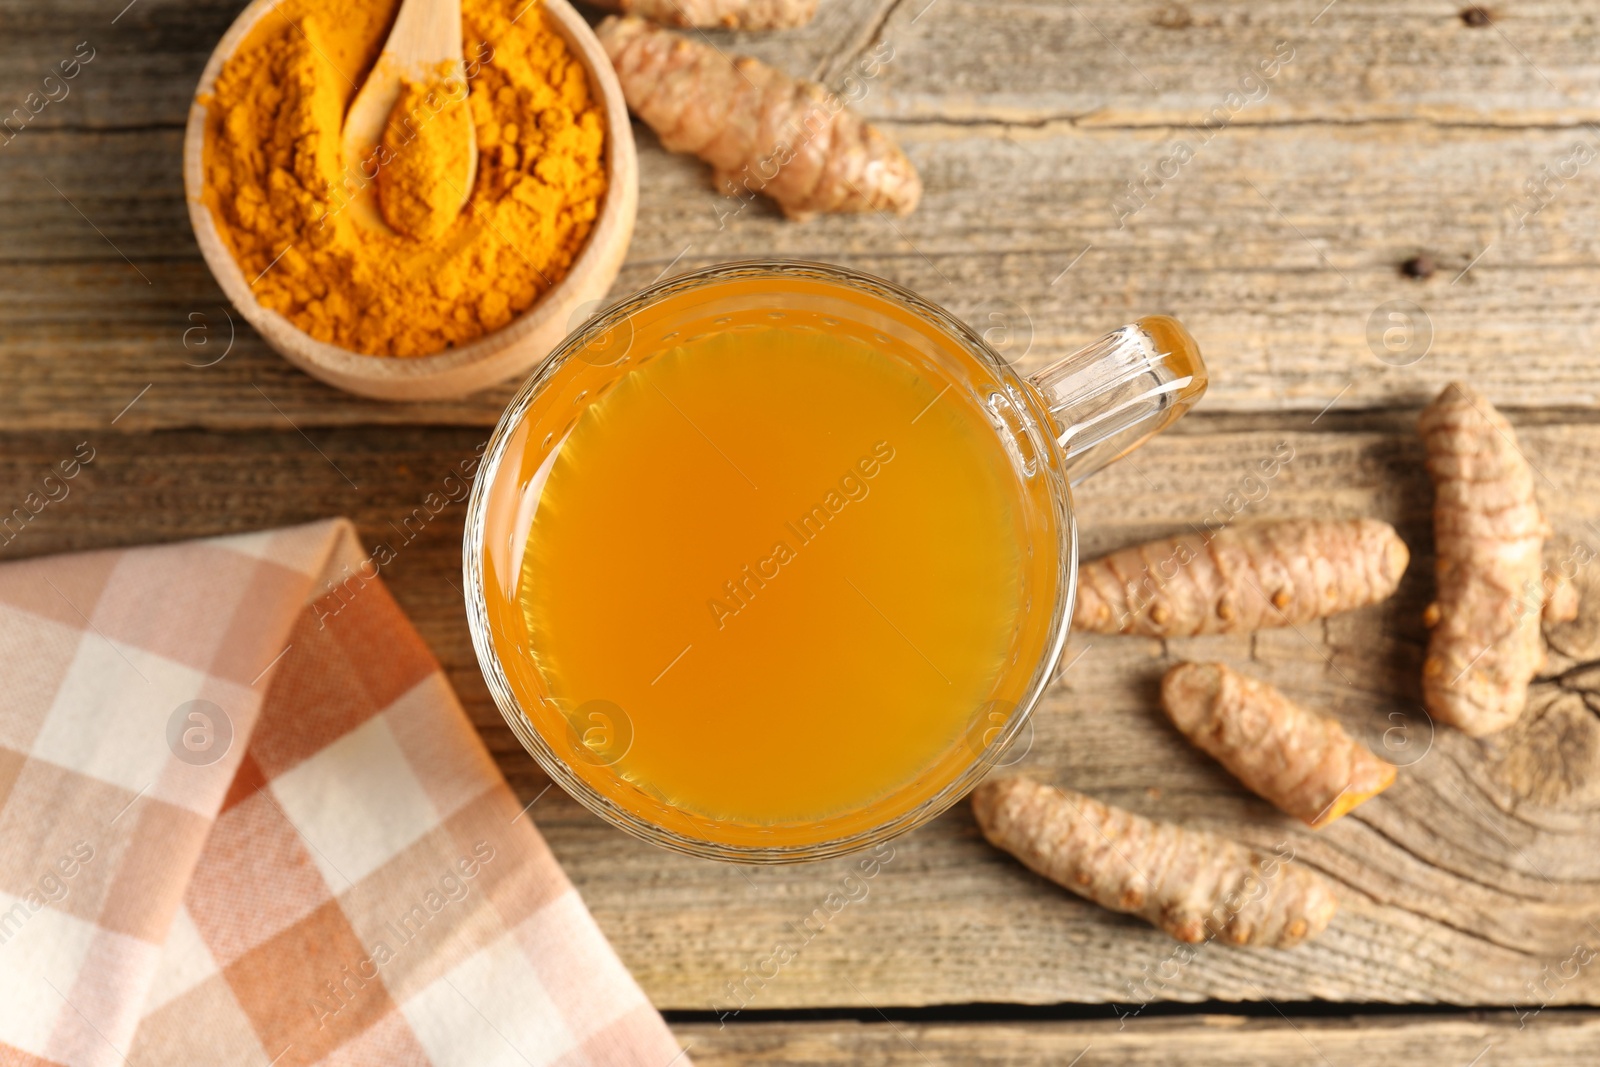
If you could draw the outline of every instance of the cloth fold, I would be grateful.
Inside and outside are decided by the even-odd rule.
[[[183,1065],[642,1065],[687,1064],[666,1026],[616,957],[479,740],[435,661],[372,569],[348,520],[179,544],[44,558],[0,565],[0,1065],[179,1067]]]

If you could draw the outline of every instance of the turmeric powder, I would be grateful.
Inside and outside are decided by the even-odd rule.
[[[1136,915],[1182,942],[1198,943],[1214,937],[1231,944],[1288,948],[1321,934],[1338,909],[1338,899],[1323,878],[1286,857],[1268,855],[1215,835],[1149,819],[1106,804],[1078,792],[1053,788],[1023,777],[987,780],[971,796],[976,821],[986,838],[1036,872],[1110,910]]]
[[[440,238],[457,219],[465,193],[470,164],[471,118],[463,83],[452,79],[429,83],[402,82],[400,95],[384,131],[381,155],[376,156],[379,206],[385,221],[397,232],[425,241]],[[413,128],[409,116],[423,116],[425,107],[431,114]]]
[[[362,78],[378,56],[396,6],[393,0],[376,0],[340,8],[336,17],[315,0],[283,0],[258,23],[229,58],[207,99],[204,200],[261,306],[275,310],[316,339],[371,355],[420,356],[464,344],[500,327],[530,307],[566,273],[585,244],[606,191],[604,119],[584,69],[537,2],[523,11],[525,0],[462,0],[468,102],[479,148],[477,176],[464,209],[431,225],[424,210],[417,234],[384,232],[346,210],[354,198],[376,197],[378,181],[420,189],[419,176],[443,171],[428,154],[452,151],[447,107],[413,92],[401,122],[416,136],[387,141],[393,175],[371,170],[378,158],[346,171],[340,145],[343,116]]]

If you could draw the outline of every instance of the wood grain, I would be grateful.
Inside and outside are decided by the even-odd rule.
[[[964,805],[895,844],[895,857],[814,939],[803,940],[800,923],[845,883],[851,860],[778,868],[744,868],[667,855],[600,824],[556,789],[542,796],[532,814],[620,954],[660,1008],[729,1011],[739,1004],[727,987],[762,967],[780,941],[798,949],[794,960],[744,998],[750,1010],[820,1005],[914,1005],[980,1002],[1120,1002],[1217,999],[1441,1001],[1494,1007],[1600,1003],[1600,966],[1572,964],[1578,945],[1600,952],[1600,726],[1593,652],[1574,638],[1560,678],[1544,684],[1526,730],[1484,744],[1429,724],[1416,699],[1425,634],[1418,617],[1432,590],[1427,488],[1419,443],[1409,431],[1322,433],[1306,419],[1284,430],[1178,434],[1158,441],[1082,486],[1078,501],[1086,554],[1206,522],[1259,460],[1287,441],[1295,456],[1236,521],[1295,515],[1369,515],[1392,521],[1415,551],[1412,568],[1392,601],[1305,629],[1159,642],[1135,638],[1072,638],[1066,671],[1046,697],[1019,768],[1125,806],[1269,847],[1280,843],[1338,883],[1344,906],[1322,939],[1291,952],[1204,947],[1188,965],[1173,966],[1173,942],[1135,920],[1106,913],[1050,885],[982,842]],[[228,434],[183,431],[149,435],[40,433],[0,437],[0,502],[21,498],[49,465],[87,437],[99,451],[65,500],[50,505],[2,550],[6,557],[255,529],[345,512],[369,539],[387,537],[482,439],[481,429],[371,428]],[[1295,699],[1337,715],[1354,735],[1405,767],[1395,787],[1326,830],[1313,833],[1247,793],[1167,725],[1154,699],[1160,673],[1177,658],[1222,659],[1274,683]],[[498,718],[471,655],[459,588],[460,504],[428,522],[383,575],[438,656],[510,781],[530,801],[547,783]],[[1600,546],[1600,501],[1580,490],[1600,462],[1600,426],[1546,425],[1519,428],[1557,528]],[[1579,577],[1600,586],[1600,565]]]
[[[737,47],[841,83],[857,57],[889,41],[896,55],[867,83],[860,107],[889,124],[925,175],[925,204],[910,219],[840,218],[793,226],[762,201],[742,207],[713,193],[703,164],[667,154],[640,128],[641,203],[634,245],[613,292],[628,293],[662,275],[732,259],[771,256],[833,260],[902,282],[975,322],[1024,367],[1033,370],[1141,313],[1175,313],[1196,333],[1215,373],[1207,412],[1380,408],[1419,404],[1450,378],[1469,377],[1500,405],[1600,408],[1595,377],[1576,355],[1592,351],[1600,285],[1599,190],[1589,167],[1550,187],[1549,204],[1524,220],[1525,184],[1570,156],[1600,95],[1592,24],[1567,7],[1521,7],[1488,30],[1467,29],[1449,5],[1338,4],[1312,28],[1302,4],[1212,5],[1007,3],[1003,20],[986,3],[834,2],[803,32],[738,38]],[[142,0],[114,28],[151,44],[143,59],[111,46],[73,82],[82,88],[48,109],[0,152],[0,378],[19,391],[7,425],[43,429],[100,424],[148,384],[152,390],[117,428],[270,427],[282,421],[255,391],[258,385],[298,424],[492,423],[510,392],[503,386],[473,399],[426,405],[355,402],[289,369],[240,321],[198,260],[179,179],[181,108],[215,37],[159,21],[223,25],[232,8],[183,9]],[[1242,107],[1213,137],[1190,128],[1282,33],[1304,42],[1259,103]],[[1406,327],[1379,308],[1396,299],[1419,306],[1433,336],[1425,357],[1406,367],[1380,361],[1368,336]],[[1180,139],[1196,153],[1129,218],[1115,200],[1174,153]],[[1399,264],[1425,252],[1437,270],[1427,281],[1402,277]],[[91,9],[70,5],[52,17],[64,41]],[[237,337],[228,358],[199,374],[193,365],[216,359],[229,332]],[[1154,92],[1100,33],[1152,79]],[[116,84],[114,102],[89,90]]]
[[[1243,7],[1220,0],[1118,2],[1114,0],[1009,0],[1000,8],[988,0],[823,0],[814,23],[795,32],[768,35],[709,34],[721,47],[745,51],[813,77],[838,79],[855,58],[884,39],[907,61],[883,82],[887,92],[867,110],[922,120],[1026,123],[1082,117],[1098,122],[1174,122],[1199,117],[1282,39],[1295,45],[1294,77],[1276,89],[1255,121],[1358,122],[1417,116],[1440,122],[1517,125],[1593,121],[1599,113],[1592,90],[1600,74],[1600,30],[1581,5],[1544,1],[1495,6],[1494,27],[1467,27],[1456,2],[1343,0],[1324,12],[1322,3],[1272,0]],[[81,40],[99,50],[59,105],[51,104],[33,120],[37,128],[180,125],[204,58],[242,5],[241,0],[141,0],[119,15],[122,5],[66,0],[44,8],[18,0],[0,6],[0,101],[21,102]]]
[[[719,1028],[714,1024],[674,1024],[673,1030],[700,1067],[730,1067],[757,1062],[775,1067],[830,1067],[868,1063],[881,1067],[925,1067],[929,1064],[961,1064],[969,1067],[1234,1067],[1239,1064],[1321,1064],[1325,1067],[1369,1067],[1376,1064],[1516,1064],[1520,1067],[1589,1067],[1600,1039],[1600,1018],[1591,1013],[1547,1014],[1529,1019],[1512,1014],[1492,1013],[1454,1018],[1245,1019],[1233,1015],[1138,1019],[1120,1028],[1116,1022],[945,1024],[894,1022],[767,1023]]]
[[[1197,415],[1078,493],[1086,555],[1181,530],[1225,510],[1251,463],[1287,440],[1296,458],[1238,518],[1369,514],[1396,523],[1415,558],[1395,599],[1316,627],[1174,642],[1075,637],[1016,766],[1129,807],[1269,846],[1282,842],[1339,885],[1345,906],[1324,938],[1293,953],[1208,947],[1179,968],[1163,935],[1065,894],[983,844],[963,807],[895,843],[895,858],[769,981],[731,993],[841,887],[850,862],[749,870],[663,854],[602,825],[548,783],[498,718],[471,654],[460,593],[461,504],[427,521],[383,575],[442,663],[489,746],[625,961],[660,1008],[694,1011],[855,1006],[869,1023],[678,1024],[698,1063],[1031,1063],[1092,1063],[1429,1062],[1593,1062],[1598,1016],[1554,1007],[1600,1003],[1600,915],[1600,611],[1552,633],[1553,660],[1521,727],[1481,744],[1428,723],[1418,704],[1422,608],[1431,594],[1429,494],[1411,421],[1444,380],[1466,378],[1512,412],[1561,534],[1600,549],[1600,417],[1594,326],[1600,306],[1600,188],[1591,162],[1529,202],[1526,185],[1600,138],[1600,25],[1584,7],[1542,0],[1495,5],[1492,27],[1467,27],[1455,2],[1060,0],[824,0],[815,23],[795,33],[710,39],[862,95],[859,106],[906,145],[928,187],[915,216],[784,223],[768,205],[719,199],[700,163],[667,154],[641,129],[639,226],[615,293],[691,268],[753,255],[827,259],[883,275],[947,304],[1032,370],[1140,313],[1176,313],[1197,334],[1216,378]],[[0,558],[183,538],[351,514],[367,538],[387,537],[484,437],[511,389],[436,404],[386,404],[347,397],[291,369],[233,313],[197,254],[181,189],[181,128],[204,61],[241,0],[0,3],[0,121],[86,40],[96,57],[14,137],[0,133],[0,519],[83,439],[99,451],[66,496],[0,540]],[[1156,679],[1177,657],[1225,659],[1338,718],[1404,770],[1392,790],[1319,834],[1279,816],[1176,736],[1155,707]],[[1153,1001],[1313,999],[1472,1004],[1501,1010],[1478,1018],[1113,1018]],[[1104,1001],[1109,1021],[944,1025],[879,1020],[872,1006]],[[1433,330],[1430,348],[1379,358],[1386,302],[1416,303]],[[1182,142],[1195,153],[1134,215],[1116,200]],[[1282,40],[1294,57],[1257,90],[1241,82]],[[1422,253],[1435,264],[1429,279],[1403,277],[1399,265]],[[863,59],[893,50],[877,76],[852,83]],[[1221,104],[1230,118],[1213,137],[1195,129]],[[1600,566],[1580,575],[1600,608]]]

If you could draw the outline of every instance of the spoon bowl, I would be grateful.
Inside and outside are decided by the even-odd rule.
[[[446,181],[450,189],[453,209],[458,213],[467,202],[477,170],[476,132],[464,105],[466,93],[460,0],[403,0],[383,49],[347,110],[341,142],[341,153],[347,174],[366,164],[378,149],[405,82],[440,86],[450,102],[432,121],[458,121],[464,126],[465,159],[453,161]],[[389,228],[372,197],[358,197],[351,205],[360,220],[370,226]]]
[[[540,4],[587,74],[592,94],[605,113],[607,191],[585,245],[566,274],[534,304],[504,326],[469,343],[428,356],[402,357],[368,355],[315,339],[278,312],[261,306],[223,238],[204,198],[204,155],[208,117],[207,100],[225,63],[262,20],[273,12],[279,0],[252,0],[214,49],[197,87],[185,131],[183,173],[190,218],[202,255],[224,293],[271,347],[308,374],[356,395],[398,401],[422,401],[455,398],[526,373],[552,351],[582,316],[576,313],[603,297],[618,273],[632,235],[638,199],[636,150],[625,103],[612,66],[590,28],[566,0],[540,0]]]

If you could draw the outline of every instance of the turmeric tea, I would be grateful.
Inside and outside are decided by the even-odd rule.
[[[771,319],[763,307],[666,349],[622,380],[578,419],[543,481],[522,558],[519,594],[529,652],[564,717],[541,721],[553,744],[584,731],[592,710],[629,723],[629,743],[599,777],[620,776],[626,805],[639,793],[706,818],[756,828],[772,844],[792,841],[823,820],[846,820],[909,791],[936,792],[971,764],[973,727],[1003,682],[1023,601],[1023,506],[1007,456],[979,406],[937,400],[955,381],[850,338]]]
[[[348,167],[341,154],[341,132],[348,105],[381,50],[397,4],[373,0],[332,11],[312,0],[284,0],[256,24],[225,64],[205,104],[204,200],[258,301],[318,340],[370,355],[421,356],[465,344],[510,322],[564,277],[585,244],[606,191],[604,117],[582,66],[537,0],[462,0],[467,103],[479,150],[476,178],[461,210],[462,192],[444,188],[445,156],[460,149],[450,130],[460,102],[436,87],[408,87],[385,135],[385,154]],[[360,198],[379,208],[380,187],[388,228],[368,224],[347,208]]]

